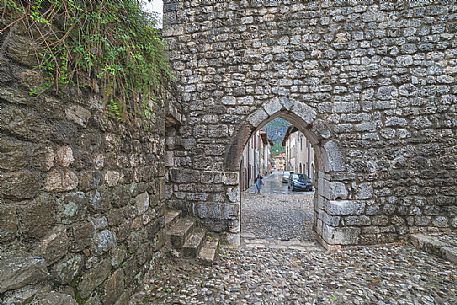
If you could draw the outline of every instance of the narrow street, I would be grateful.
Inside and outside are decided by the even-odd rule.
[[[314,234],[312,229],[313,211],[313,192],[293,192],[288,190],[287,183],[282,183],[282,172],[276,171],[263,179],[263,185],[261,190],[261,194],[256,194],[256,189],[254,185],[242,194],[241,205],[241,229],[243,241],[258,239],[264,239],[272,241],[310,241],[314,240]]]

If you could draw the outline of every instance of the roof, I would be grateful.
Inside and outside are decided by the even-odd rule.
[[[286,142],[290,135],[295,132],[299,130],[295,127],[296,126],[290,125],[287,129],[286,133],[285,134],[282,142],[282,146],[286,146]]]
[[[266,145],[271,144],[269,145],[273,146],[272,141],[269,139],[268,138],[267,133],[265,131],[261,130],[260,132],[260,136],[264,145]]]

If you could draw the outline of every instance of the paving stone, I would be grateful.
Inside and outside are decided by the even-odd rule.
[[[145,280],[144,288],[137,298],[132,298],[131,304],[230,304],[423,304],[454,304],[457,300],[457,267],[448,262],[441,260],[408,246],[400,245],[348,248],[344,250],[331,252],[301,249],[261,247],[243,247],[237,250],[221,248],[218,262],[210,267],[179,261],[170,261],[161,265],[159,269],[149,273]]]

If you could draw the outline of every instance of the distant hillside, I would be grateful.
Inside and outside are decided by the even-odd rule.
[[[280,118],[273,120],[267,124],[264,128],[268,136],[268,138],[272,140],[274,144],[280,144],[282,141],[287,129],[289,125],[291,125],[288,121]]]
[[[264,128],[267,134],[269,139],[273,141],[274,145],[271,149],[271,150],[273,157],[285,151],[285,147],[282,147],[281,143],[288,127],[290,124],[288,121],[280,118],[274,120],[267,124]]]

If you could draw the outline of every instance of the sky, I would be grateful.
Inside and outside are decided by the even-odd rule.
[[[146,11],[151,12],[158,12],[159,14],[159,25],[161,28],[163,9],[163,1],[161,0],[153,0],[149,2],[148,0],[143,0],[143,6]]]

